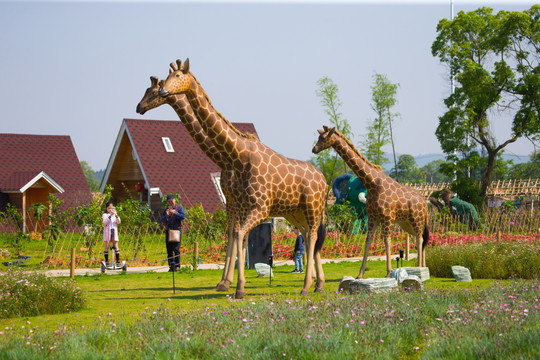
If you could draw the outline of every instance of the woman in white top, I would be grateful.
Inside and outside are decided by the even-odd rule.
[[[106,265],[109,266],[108,256],[109,254],[109,246],[112,241],[113,245],[110,247],[115,250],[116,263],[120,264],[120,254],[118,246],[118,225],[121,221],[112,202],[108,202],[106,205],[106,212],[102,216],[104,227],[103,234],[104,250],[104,254]]]

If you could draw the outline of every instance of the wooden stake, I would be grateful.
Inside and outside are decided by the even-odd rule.
[[[70,279],[72,279],[74,278],[75,262],[75,248],[71,248],[71,255],[70,272]]]

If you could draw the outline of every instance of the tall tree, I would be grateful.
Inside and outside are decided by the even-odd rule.
[[[540,5],[534,5],[528,10],[521,12],[500,11],[494,16],[491,8],[481,8],[471,12],[460,12],[453,20],[441,19],[437,27],[438,36],[432,45],[432,54],[450,66],[450,74],[457,81],[456,91],[445,100],[448,111],[440,117],[436,135],[448,159],[457,164],[456,169],[464,168],[462,163],[475,147],[480,146],[487,154],[487,162],[484,170],[479,194],[481,198],[485,198],[488,186],[494,174],[497,156],[506,146],[524,136],[537,142],[540,129],[539,111],[540,107],[540,68],[539,64],[540,40]],[[504,118],[511,122],[511,130],[508,137],[499,142],[495,138],[491,127],[493,118]],[[465,158],[459,159],[457,153],[465,154]]]
[[[452,182],[452,177],[444,174],[441,170],[441,165],[446,163],[443,159],[439,159],[430,162],[425,165],[420,169],[425,175],[426,182],[429,183]]]
[[[395,173],[398,173],[395,147],[392,130],[392,122],[399,114],[393,113],[392,108],[397,104],[396,95],[399,84],[392,84],[385,75],[376,73],[373,77],[374,81],[371,87],[372,97],[370,106],[376,114],[376,118],[367,127],[367,135],[362,143],[365,154],[370,160],[379,165],[381,165],[388,160],[384,155],[382,147],[389,143],[392,145]],[[397,179],[399,181],[399,174]]]
[[[395,179],[399,178],[403,182],[420,183],[424,182],[423,172],[418,168],[417,162],[413,156],[408,154],[404,154],[399,156],[397,167],[398,172],[396,176],[396,170],[392,170],[389,175]]]
[[[318,96],[330,123],[346,136],[350,139],[353,135],[351,131],[351,127],[347,120],[343,116],[340,110],[342,103],[339,97],[339,87],[329,77],[323,77],[317,81],[318,88],[316,95]],[[332,149],[326,149],[318,154],[315,158],[311,160],[324,174],[329,184],[333,182],[337,176],[348,172],[349,168],[341,157]]]
[[[85,161],[80,161],[80,163],[83,173],[85,177],[90,190],[90,191],[95,192],[99,191],[99,186],[95,178],[95,175],[93,170],[89,164]]]

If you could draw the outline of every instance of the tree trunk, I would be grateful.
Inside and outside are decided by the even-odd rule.
[[[485,203],[486,198],[487,190],[491,180],[495,166],[495,162],[497,154],[497,151],[495,151],[489,148],[486,148],[488,155],[487,164],[485,172],[482,179],[481,190],[480,195],[482,198]]]
[[[399,182],[399,178],[397,162],[396,157],[394,142],[393,136],[392,125],[392,121],[389,109],[388,110],[388,116],[389,116],[388,120],[390,132],[390,136],[392,147],[394,161],[396,176],[396,181]]]

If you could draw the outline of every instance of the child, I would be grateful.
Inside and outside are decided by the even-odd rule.
[[[109,266],[109,245],[112,241],[113,245],[111,249],[115,249],[116,260],[117,264],[120,264],[120,252],[118,246],[118,225],[121,221],[112,202],[108,202],[106,205],[106,212],[102,216],[104,227],[103,237],[104,247],[104,254],[106,266]]]
[[[294,228],[294,233],[298,235],[297,236],[295,245],[294,254],[295,270],[292,271],[292,273],[302,273],[304,272],[303,267],[303,257],[305,250],[303,237],[298,228]]]

